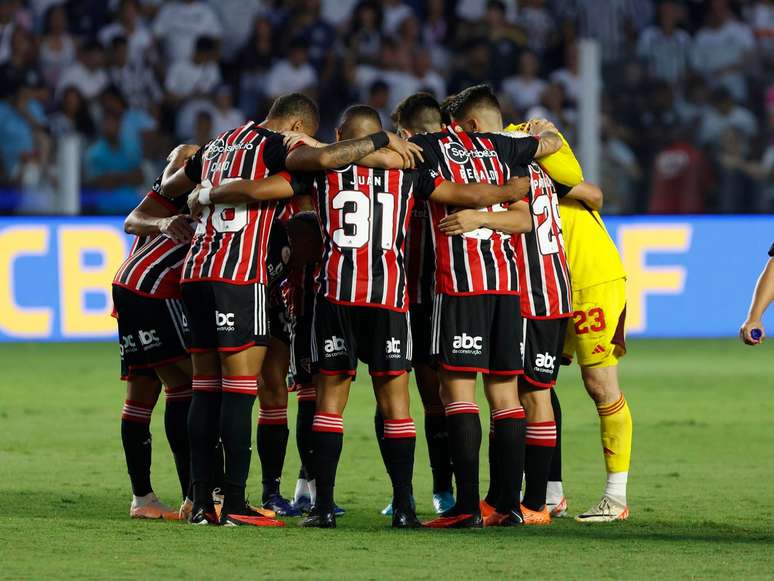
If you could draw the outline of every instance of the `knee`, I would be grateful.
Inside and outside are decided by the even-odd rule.
[[[602,377],[591,374],[584,377],[584,384],[588,394],[597,404],[608,403],[606,402],[612,398],[611,387]]]

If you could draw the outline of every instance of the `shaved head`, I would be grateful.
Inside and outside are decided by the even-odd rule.
[[[380,117],[378,112],[370,106],[364,105],[353,105],[346,109],[342,115],[340,124],[337,130],[338,136],[340,140],[361,138],[368,135],[382,131],[382,126]]]
[[[491,87],[487,85],[478,85],[463,90],[454,97],[449,105],[449,111],[452,117],[467,131],[499,131],[503,129],[502,115],[499,102]]]
[[[413,134],[439,132],[442,128],[442,117],[441,110],[437,101],[430,93],[420,92],[406,98],[399,103],[392,116],[393,121],[399,130],[406,130]]]

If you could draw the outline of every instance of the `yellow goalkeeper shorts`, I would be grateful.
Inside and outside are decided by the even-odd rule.
[[[586,367],[605,367],[617,365],[619,359],[626,354],[626,346],[624,332],[626,309],[626,280],[621,278],[573,292],[573,319],[567,330],[563,351],[563,363],[568,364],[576,357],[579,365]]]

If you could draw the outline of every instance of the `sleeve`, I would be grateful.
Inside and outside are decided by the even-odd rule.
[[[283,141],[283,136],[280,134],[274,134],[267,137],[263,153],[263,160],[266,167],[271,175],[278,173],[285,170],[285,161],[287,154]],[[246,176],[250,178],[253,176]]]
[[[425,200],[429,199],[432,194],[435,190],[445,179],[436,171],[431,169],[425,169],[423,170],[414,171],[412,176],[414,183],[414,195],[419,199]]]
[[[161,188],[161,183],[162,177],[161,175],[156,178],[150,191],[146,194],[146,198],[151,199],[162,206],[174,215],[179,212],[181,208],[187,205],[187,196],[182,196],[173,199],[163,194]]]
[[[186,161],[184,168],[185,175],[194,183],[200,183],[202,178],[202,166],[203,152],[207,145],[199,148],[193,156]]]
[[[533,160],[538,147],[539,140],[534,137],[511,137],[499,134],[493,134],[491,138],[498,150],[504,154],[504,161],[510,166],[528,165]]]
[[[418,169],[422,170],[435,171],[436,173],[441,161],[439,153],[433,145],[433,141],[430,136],[421,134],[410,137],[409,141],[421,147],[424,161],[419,167]]]
[[[315,177],[319,174],[312,172],[291,172],[284,170],[276,174],[286,180],[291,186],[295,196],[306,195],[313,195]]]
[[[570,192],[572,188],[566,185],[556,182],[554,182],[556,192],[559,198],[563,198]]]

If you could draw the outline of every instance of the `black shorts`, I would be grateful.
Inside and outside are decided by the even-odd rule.
[[[488,294],[459,296],[438,294],[435,298],[432,327],[432,352],[440,366],[451,371],[472,372],[499,375],[518,375],[522,373],[522,362],[519,346],[521,342],[522,329],[519,296],[515,295]]]
[[[191,352],[215,351],[230,352],[240,351],[253,346],[267,346],[269,337],[269,323],[265,285],[258,283],[240,285],[214,281],[185,282],[182,286],[183,299],[187,308],[191,330]]]
[[[113,285],[112,290],[113,301],[118,322],[119,340],[121,359],[121,377],[126,380],[139,375],[156,376],[153,372],[142,373],[141,370],[147,370],[187,358],[190,335],[187,314],[181,300],[153,298],[137,294],[121,286]]]
[[[412,365],[422,364],[429,365],[434,363],[434,359],[431,353],[432,303],[411,304],[409,309],[412,340]]]
[[[314,340],[312,344],[312,360],[316,370],[326,375],[356,375],[358,360],[368,364],[370,375],[401,375],[411,369],[411,355],[412,347],[408,313],[394,311],[384,308],[341,305],[333,303],[318,295],[315,305],[314,320]]]
[[[524,379],[536,387],[548,389],[554,387],[558,376],[565,336],[567,330],[568,318],[554,319],[537,319],[523,318],[523,325],[524,338],[523,343],[523,355]]]
[[[291,340],[291,322],[284,307],[276,306],[271,306],[269,309],[269,318],[270,336],[277,339],[290,346]]]
[[[311,351],[313,318],[310,316],[303,316],[295,319],[292,326],[290,349],[290,372],[294,384],[300,386],[312,385],[313,379],[313,367]]]

